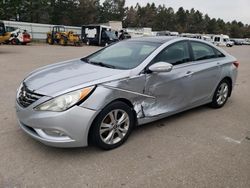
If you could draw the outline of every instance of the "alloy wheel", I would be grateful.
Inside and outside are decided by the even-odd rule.
[[[229,88],[228,84],[224,82],[224,83],[221,84],[217,92],[216,96],[216,100],[219,106],[220,105],[221,105],[225,103],[228,97],[229,92]]]
[[[125,137],[128,132],[130,124],[130,122],[129,115],[123,110],[119,109],[115,109],[115,110],[110,111],[104,118],[101,123],[99,131],[100,136],[103,142],[110,145],[115,144],[119,142]]]

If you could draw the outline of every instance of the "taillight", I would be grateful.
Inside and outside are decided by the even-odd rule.
[[[239,62],[237,61],[232,64],[237,68],[239,67]]]

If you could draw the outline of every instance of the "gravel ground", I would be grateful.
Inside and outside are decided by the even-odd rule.
[[[82,56],[90,53],[98,49],[97,47],[67,47],[42,45],[19,46],[0,45],[0,96],[1,100],[0,115],[0,187],[133,187],[192,187],[213,187],[217,188],[221,187],[244,188],[250,187],[250,84],[250,46],[243,46],[225,49],[238,58],[240,62],[239,75],[235,89],[230,99],[223,109],[215,110],[204,106],[137,128],[123,146],[111,151],[103,151],[93,147],[70,149],[59,149],[46,146],[32,139],[21,131],[17,123],[14,106],[16,89],[25,75],[34,69],[52,63]]]

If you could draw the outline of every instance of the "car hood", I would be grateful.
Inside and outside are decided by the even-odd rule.
[[[30,90],[37,93],[49,96],[54,96],[58,94],[63,93],[77,89],[115,80],[125,78],[129,76],[129,71],[125,70],[121,70],[108,68],[90,64],[82,61],[79,59],[75,59],[77,60],[72,60],[43,67],[34,71],[29,75],[28,75],[24,81],[24,83],[28,88]]]

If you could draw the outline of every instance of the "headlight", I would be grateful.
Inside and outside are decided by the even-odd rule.
[[[38,111],[49,111],[60,112],[66,110],[82,100],[88,96],[94,88],[94,86],[90,87],[75,91],[59,96],[48,101],[39,105],[37,107],[33,108]]]
[[[23,86],[23,81],[18,88],[17,91],[17,95],[18,97]]]

